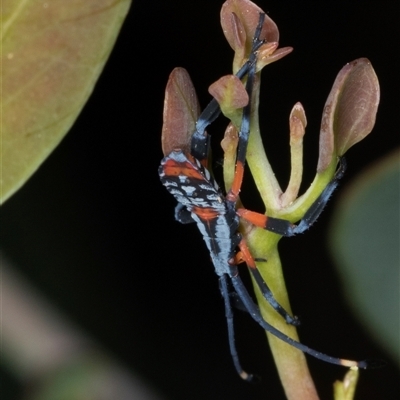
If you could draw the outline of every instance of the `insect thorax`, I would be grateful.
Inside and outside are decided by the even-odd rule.
[[[175,197],[177,201],[186,207],[190,212],[194,208],[211,209],[220,214],[225,214],[226,208],[223,196],[220,189],[208,170],[196,159],[191,160],[181,151],[175,151],[163,159],[159,171],[160,179],[169,192]]]

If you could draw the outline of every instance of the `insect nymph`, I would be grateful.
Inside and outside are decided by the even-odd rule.
[[[219,115],[219,107],[213,100],[196,122],[192,124],[182,121],[182,127],[176,128],[176,117],[180,110],[175,110],[174,118],[170,117],[170,109],[176,106],[169,100],[172,90],[167,86],[164,115],[163,140],[164,158],[159,169],[159,175],[162,183],[178,202],[175,214],[176,219],[182,223],[195,222],[203,236],[220,282],[220,289],[224,302],[228,328],[230,350],[236,370],[243,379],[250,380],[254,377],[245,372],[240,364],[234,342],[233,317],[229,287],[230,283],[243,307],[260,326],[283,341],[317,358],[332,363],[352,367],[367,368],[366,361],[357,362],[328,356],[312,349],[292,339],[264,320],[257,305],[252,300],[239,275],[237,264],[243,262],[247,264],[264,297],[270,304],[289,324],[298,325],[298,320],[287,312],[276,300],[273,294],[263,279],[245,241],[238,230],[240,217],[257,226],[284,236],[291,236],[304,231],[317,219],[342,176],[346,167],[345,160],[341,159],[340,165],[333,179],[309,209],[298,225],[282,219],[268,217],[242,208],[236,208],[242,182],[248,141],[250,132],[251,99],[256,71],[257,51],[264,42],[261,35],[265,15],[260,12],[260,18],[254,34],[252,49],[248,60],[237,74],[240,79],[247,78],[245,87],[249,98],[248,104],[243,108],[236,159],[235,176],[232,186],[225,196],[207,168],[209,139],[204,129]],[[189,92],[194,92],[186,71],[177,67],[171,74],[169,83],[178,82],[190,87]],[[182,129],[183,133],[176,135],[172,129]],[[197,110],[191,110],[194,115]]]

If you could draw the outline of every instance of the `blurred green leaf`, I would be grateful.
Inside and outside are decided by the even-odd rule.
[[[18,190],[53,150],[73,124],[92,91],[96,81],[105,64],[130,5],[130,0],[57,0],[47,1],[3,0],[1,16],[2,29],[1,34],[2,46],[1,63],[2,67],[1,80],[2,93],[1,136],[1,189],[0,198],[1,204]]]
[[[343,286],[355,313],[379,343],[390,352],[395,360],[400,360],[399,333],[399,309],[400,305],[399,290],[400,242],[400,220],[399,216],[400,194],[400,151],[396,150],[393,154],[374,165],[362,174],[350,189],[343,196],[336,212],[332,234],[333,255],[336,260],[343,282]]]

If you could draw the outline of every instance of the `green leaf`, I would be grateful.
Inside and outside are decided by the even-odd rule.
[[[400,199],[400,153],[398,149],[396,152],[367,170],[360,176],[350,190],[345,193],[334,218],[334,224],[332,232],[333,255],[336,260],[342,279],[344,288],[350,303],[358,317],[378,342],[392,354],[394,359],[400,360],[399,331],[399,276],[400,256],[399,252],[400,234],[399,209]]]
[[[1,163],[1,189],[0,198],[1,204],[21,187],[59,143],[74,122],[91,93],[109,55],[130,5],[130,0],[55,0],[49,1],[3,0],[1,18],[2,62],[1,84],[2,90]]]

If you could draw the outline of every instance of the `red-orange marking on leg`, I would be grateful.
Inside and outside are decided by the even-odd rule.
[[[244,167],[243,165],[239,160],[236,165],[235,174],[235,175],[231,189],[225,198],[229,201],[236,202],[239,195],[240,189],[242,184],[244,172]]]
[[[250,268],[256,268],[256,264],[244,239],[242,239],[238,246],[240,249],[241,256],[242,258]]]
[[[236,211],[238,216],[248,221],[254,225],[263,228],[265,228],[267,224],[268,218],[268,217],[263,214],[247,210],[248,209],[246,209],[241,208]]]
[[[204,168],[207,168],[208,166],[208,159],[206,158],[200,161]]]
[[[239,251],[235,254],[234,258],[229,262],[233,265],[237,265],[241,263],[245,262],[245,259],[242,252],[240,251]]]

